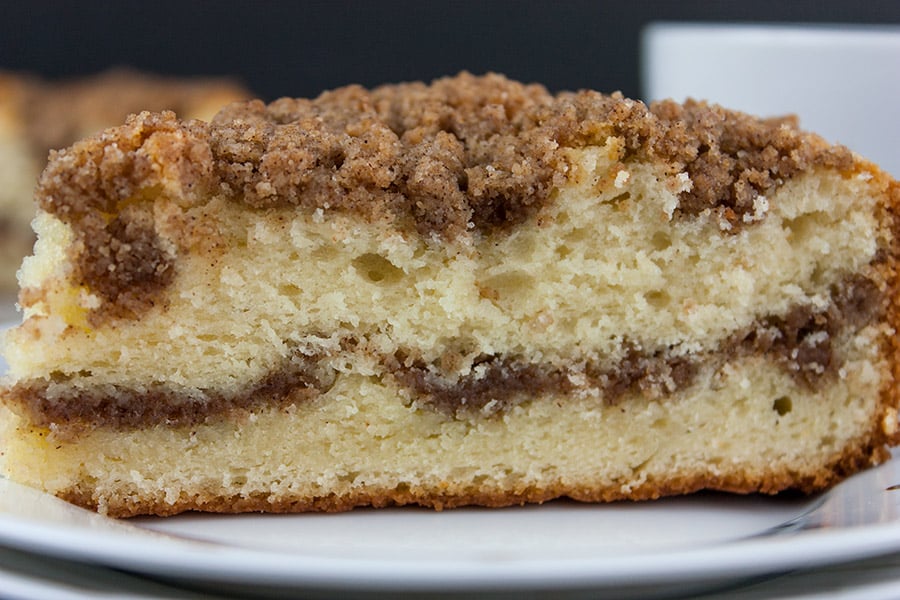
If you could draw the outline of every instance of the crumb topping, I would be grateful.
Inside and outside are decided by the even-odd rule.
[[[259,102],[227,108],[214,119],[209,135],[218,174],[230,193],[253,207],[291,206],[359,211],[373,217],[387,215],[402,223],[409,223],[424,235],[437,234],[450,239],[467,230],[470,222],[480,231],[520,223],[545,202],[552,187],[564,183],[565,174],[555,122],[541,122],[555,101],[543,87],[518,84],[493,74],[482,78],[464,74],[456,78],[436,81],[430,86],[420,83],[385,86],[369,91],[355,85],[326,93],[314,100],[283,99],[266,106]]]
[[[530,219],[553,199],[552,190],[567,180],[565,149],[605,143],[610,135],[622,139],[623,159],[633,156],[658,163],[666,174],[688,173],[693,184],[682,192],[677,214],[687,217],[712,209],[733,229],[763,218],[763,197],[792,176],[817,164],[847,170],[854,164],[850,152],[797,129],[791,119],[762,120],[699,102],[645,104],[619,95],[585,91],[553,95],[540,85],[524,85],[494,74],[479,77],[466,73],[432,82],[389,85],[370,90],[351,85],[312,99],[282,99],[266,105],[258,101],[230,105],[208,123],[179,121],[172,112],[143,113],[114,128],[52,155],[36,194],[42,208],[74,226],[79,282],[115,302],[150,298],[152,287],[164,288],[171,276],[171,261],[152,228],[152,205],[135,200],[164,197],[184,209],[202,203],[212,192],[257,209],[292,207],[322,215],[332,211],[350,212],[437,240],[452,241],[468,232],[497,236]],[[131,261],[121,249],[139,249],[143,258]]]
[[[74,146],[69,151],[51,152],[52,161],[42,176],[37,195],[41,208],[73,226],[74,241],[69,251],[75,267],[73,275],[75,285],[83,286],[107,301],[101,307],[105,315],[133,317],[156,304],[159,294],[174,278],[174,254],[157,235],[152,204],[138,202],[142,194],[169,193],[185,202],[198,201],[197,194],[210,185],[209,148],[193,131],[200,122],[178,123],[173,113],[145,114],[140,118],[130,119],[126,125]],[[183,187],[167,192],[177,182]]]
[[[756,219],[760,206],[767,202],[766,197],[777,187],[798,173],[818,165],[847,171],[853,164],[852,154],[844,146],[832,146],[820,137],[799,131],[796,117],[761,119],[689,99],[684,105],[669,101],[657,102],[650,108],[665,130],[658,147],[661,156],[684,168],[693,183],[690,189],[681,193],[679,210],[684,214],[695,215],[707,209],[719,210],[732,228]]]

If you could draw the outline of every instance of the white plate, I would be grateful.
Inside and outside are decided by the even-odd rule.
[[[17,549],[227,590],[381,593],[400,592],[537,591],[610,593],[620,597],[626,592],[644,596],[664,590],[699,588],[802,568],[821,566],[900,550],[900,521],[857,527],[842,523],[813,531],[769,537],[755,537],[809,509],[811,500],[703,495],[637,504],[586,505],[567,502],[500,510],[464,509],[438,513],[419,509],[360,510],[336,515],[183,515],[166,519],[144,518],[118,522],[75,507],[47,495],[0,478],[0,543]],[[900,460],[894,460],[865,475],[887,486],[900,481]]]

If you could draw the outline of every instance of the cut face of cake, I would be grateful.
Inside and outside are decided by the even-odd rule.
[[[502,506],[567,497],[585,501],[648,499],[706,489],[739,492],[817,491],[887,457],[897,434],[897,184],[871,163],[798,129],[792,120],[763,120],[699,102],[653,104],[587,91],[555,95],[496,76],[461,75],[432,83],[339,89],[316,99],[230,105],[208,123],[179,121],[172,113],[144,113],[54,155],[38,184],[37,244],[20,275],[24,321],[5,338],[9,374],[2,392],[2,472],[8,477],[110,515],[172,514],[184,511],[337,511],[363,505]]]
[[[31,222],[35,215],[33,199],[34,187],[50,150],[64,148],[82,138],[123,122],[129,114],[147,110],[174,110],[180,117],[209,119],[228,102],[249,99],[249,93],[230,80],[205,78],[191,79],[166,78],[125,70],[113,70],[93,76],[58,82],[50,82],[14,73],[0,73],[0,290],[16,290],[16,272],[25,256],[31,253],[34,240]]]

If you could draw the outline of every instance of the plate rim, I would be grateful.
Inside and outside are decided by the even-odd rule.
[[[800,568],[819,567],[900,551],[900,522],[804,532],[782,536],[746,538],[700,546],[616,556],[553,559],[548,557],[492,561],[448,560],[415,562],[408,559],[320,557],[192,539],[133,525],[135,530],[85,532],[84,526],[62,526],[0,512],[0,543],[12,548],[78,562],[106,566],[151,576],[200,581],[211,584],[255,584],[278,587],[385,592],[408,590],[458,592],[481,590],[546,589],[604,589],[635,584],[636,577],[642,585],[695,582],[776,574]],[[135,535],[146,538],[136,545]]]

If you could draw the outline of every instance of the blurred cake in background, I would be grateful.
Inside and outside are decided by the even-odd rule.
[[[170,78],[124,69],[117,69],[86,77],[53,82],[18,73],[0,72],[0,294],[13,295],[16,289],[16,272],[23,257],[31,252],[34,236],[30,224],[35,212],[32,195],[38,175],[46,163],[50,150],[67,147],[77,140],[110,126],[120,124],[129,114],[147,110],[172,110],[183,118],[210,119],[224,104],[249,98],[249,92],[232,80],[221,78]]]

